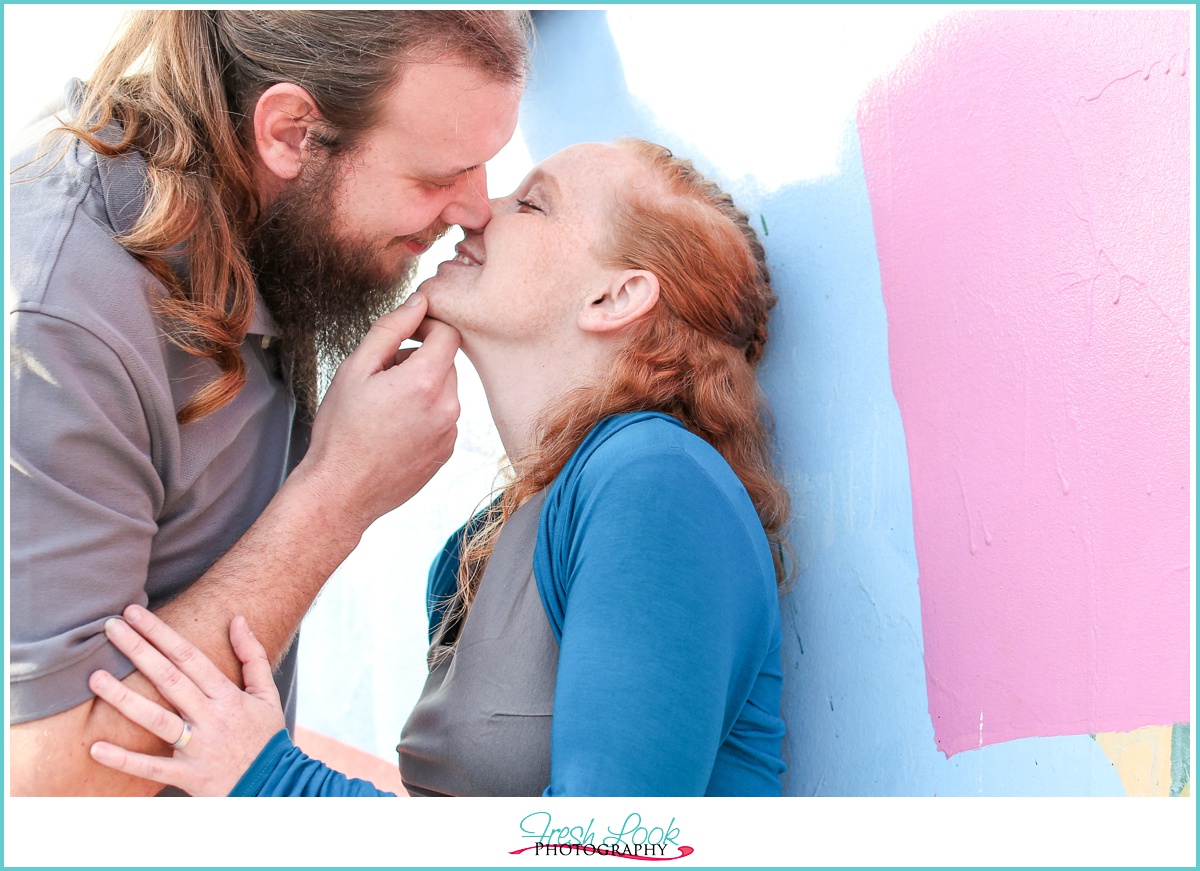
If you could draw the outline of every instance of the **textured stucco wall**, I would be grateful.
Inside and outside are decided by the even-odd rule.
[[[991,214],[1002,215],[1001,237],[1039,202],[1047,178],[1033,175],[1006,185],[1024,148],[1026,170],[1038,170],[1046,147],[1062,156],[1062,138],[1025,143],[1020,98],[1027,53],[1062,51],[1064,64],[1089,58],[1091,74],[1109,69],[1084,48],[1095,35],[1053,12],[1000,13],[987,18],[953,16],[842,99],[836,162],[825,172],[787,172],[787,147],[804,153],[817,118],[807,95],[879,60],[854,41],[865,20],[796,8],[748,11],[734,33],[713,9],[690,9],[686,30],[650,11],[538,13],[539,49],[520,129],[535,161],[572,142],[634,134],[664,142],[725,183],[761,226],[780,300],[762,376],[775,411],[781,456],[796,503],[791,533],[801,575],[784,603],[788,795],[1119,795],[1127,792],[1119,772],[1085,724],[1111,730],[1188,721],[1187,642],[1187,508],[1187,408],[1188,333],[1187,228],[1177,213],[1188,192],[1172,174],[1149,204],[1106,138],[1138,117],[1124,141],[1171,152],[1139,166],[1152,169],[1179,159],[1178,122],[1191,117],[1175,102],[1162,118],[1132,95],[1115,117],[1075,116],[1058,97],[1082,84],[1083,69],[1043,92],[1062,123],[1073,124],[1074,161],[1052,167],[1076,209],[1089,209],[1076,187],[1127,205],[1111,221],[1137,218],[1133,231],[1156,249],[1089,241],[1084,220],[1047,228],[1031,247],[1001,246],[1003,259],[1043,279],[1041,303],[1025,319],[996,323],[986,293],[967,295],[983,310],[976,324],[955,313],[957,284],[905,285],[915,313],[898,314],[892,253],[924,269],[953,246],[940,237],[968,222],[985,239]],[[1063,336],[1082,337],[1090,327],[1080,290],[1064,286],[1107,269],[1100,248],[1124,266],[1098,280],[1091,324],[1093,354],[1105,347],[1140,378],[1154,353],[1153,375],[1127,406],[1098,400],[1121,393],[1095,387],[1085,358],[1073,373],[1055,364]],[[1026,429],[1023,420],[1086,439],[1023,455],[1061,492],[1055,457],[1092,514],[1074,515],[1001,488]],[[1097,512],[1126,498],[1113,488],[1126,422],[1150,441],[1158,513],[1113,531]],[[1104,24],[1128,50],[1105,60],[1116,71],[1088,93],[1191,42],[1186,20],[1149,12],[1144,39],[1125,34],[1133,18]],[[1100,702],[1115,668],[1159,690],[1164,705],[1130,693],[1125,718],[1077,719],[1066,729],[1042,705],[1061,696]],[[1131,285],[1121,295],[1131,321],[1154,329],[1107,338],[1099,301],[1126,272],[1147,286],[1162,277],[1168,317],[1158,325]],[[951,156],[992,166],[980,179],[954,187],[923,176],[915,186],[927,211],[914,214],[890,191],[880,198],[879,165],[889,167],[894,186],[919,168],[933,172]],[[1084,669],[1052,669],[1021,621],[1042,609],[1059,613],[1057,650],[1082,649]],[[1026,355],[1037,344],[1047,389],[1036,398],[996,364],[1006,340]],[[1095,547],[1047,534],[1018,564],[989,566],[985,561],[1048,524],[1083,528]],[[925,448],[906,400],[939,401],[931,425],[952,419],[965,435]],[[1017,118],[988,120],[969,141],[950,129],[891,144],[904,123],[963,125],[994,110],[1016,104]],[[972,506],[996,512],[968,534],[957,477],[975,470],[996,482],[996,492],[973,494]],[[974,657],[938,617],[951,603],[976,619]],[[935,587],[926,577],[941,557],[988,568]],[[654,46],[671,88],[646,89],[637,79],[647,46]],[[940,77],[962,82],[944,113],[923,90]],[[964,278],[996,277],[970,250],[965,252]],[[983,733],[976,698],[962,687],[1012,693],[986,701]],[[963,369],[978,373],[991,390],[968,394]],[[927,471],[955,485],[924,498]],[[807,34],[804,52],[780,49],[788,34]],[[713,118],[735,128],[729,142],[715,140]],[[1108,603],[1104,593],[1122,575],[1128,592]],[[914,367],[896,351],[908,342],[925,368]],[[1048,234],[1070,230],[1069,252]],[[1028,706],[1043,726],[1030,726],[1018,716]],[[1031,552],[1043,557],[1043,570],[1030,574]],[[953,459],[940,477],[931,458]],[[936,319],[920,305],[948,306]],[[955,727],[934,725],[953,711]],[[948,342],[961,357],[939,357]],[[854,56],[852,72],[834,61]],[[1143,499],[1148,476],[1135,476]],[[1012,619],[987,625],[992,613]],[[725,80],[713,85],[714,63]],[[980,42],[957,42],[968,31]]]

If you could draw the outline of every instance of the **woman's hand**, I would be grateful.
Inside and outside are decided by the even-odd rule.
[[[136,693],[106,671],[95,671],[88,680],[91,690],[129,719],[176,748],[171,758],[132,752],[107,742],[93,743],[90,754],[97,762],[135,776],[178,787],[192,795],[228,795],[272,736],[285,726],[283,711],[266,654],[241,615],[233,618],[229,632],[232,648],[242,663],[245,692],[227,678],[204,654],[146,609],[132,605],[124,611],[125,620],[110,619],[104,628],[108,637],[179,713],[174,713]]]

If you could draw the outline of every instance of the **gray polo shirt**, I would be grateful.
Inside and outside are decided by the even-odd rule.
[[[9,257],[10,430],[11,722],[33,721],[71,708],[91,698],[86,678],[99,667],[123,678],[133,666],[106,641],[102,624],[132,602],[155,608],[193,583],[244,533],[268,503],[307,446],[308,428],[294,424],[294,403],[279,364],[273,322],[260,301],[241,353],[250,373],[246,385],[229,405],[200,420],[180,427],[175,412],[218,371],[212,362],[188,355],[167,341],[150,302],[165,290],[112,236],[129,230],[140,213],[146,192],[145,165],[139,156],[103,159],[77,142],[57,161],[61,147],[31,164],[33,147],[13,160]],[[290,726],[294,719],[295,644],[277,675]],[[68,107],[77,110],[82,87],[75,81],[68,88]]]

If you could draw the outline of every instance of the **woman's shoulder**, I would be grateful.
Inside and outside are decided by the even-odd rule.
[[[596,426],[576,451],[563,473],[573,473],[591,482],[616,476],[635,477],[649,476],[663,483],[673,475],[702,476],[722,485],[740,484],[732,469],[715,448],[702,438],[689,431],[678,419],[659,412],[637,412],[610,417]]]
[[[557,636],[561,631],[568,596],[581,578],[605,591],[620,589],[632,579],[651,577],[662,596],[676,596],[667,590],[677,577],[694,594],[736,603],[750,623],[770,617],[775,601],[774,571],[767,538],[752,502],[740,480],[716,449],[672,418],[663,414],[640,413],[609,418],[595,428],[551,487],[541,512],[534,568],[542,598]],[[589,567],[585,573],[574,570],[583,564]]]
[[[642,514],[691,524],[697,513],[728,528],[730,524],[744,528],[756,542],[764,534],[755,508],[740,479],[718,451],[705,440],[687,430],[679,420],[661,413],[640,412],[610,417],[593,429],[554,483],[544,512],[560,512],[573,520],[617,510],[624,514]]]

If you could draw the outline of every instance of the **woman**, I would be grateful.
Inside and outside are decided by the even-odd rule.
[[[494,217],[482,232],[470,232],[422,289],[431,316],[460,330],[463,349],[480,374],[511,468],[511,481],[495,502],[449,542],[430,572],[431,674],[399,744],[402,777],[410,793],[464,795],[778,795],[782,770],[778,586],[783,579],[779,534],[789,508],[786,491],[772,473],[762,399],[754,377],[774,300],[760,242],[730,198],[665,149],[635,140],[570,147],[540,164],[511,196],[494,202]],[[178,748],[170,761],[97,743],[92,756],[107,765],[201,794],[378,794],[368,783],[351,781],[297,751],[283,730],[266,658],[242,618],[231,623],[230,640],[244,666],[244,693],[147,611],[130,608],[126,623],[110,621],[108,635],[158,687],[183,718],[129,693],[102,671],[93,676],[92,689],[130,718]]]

